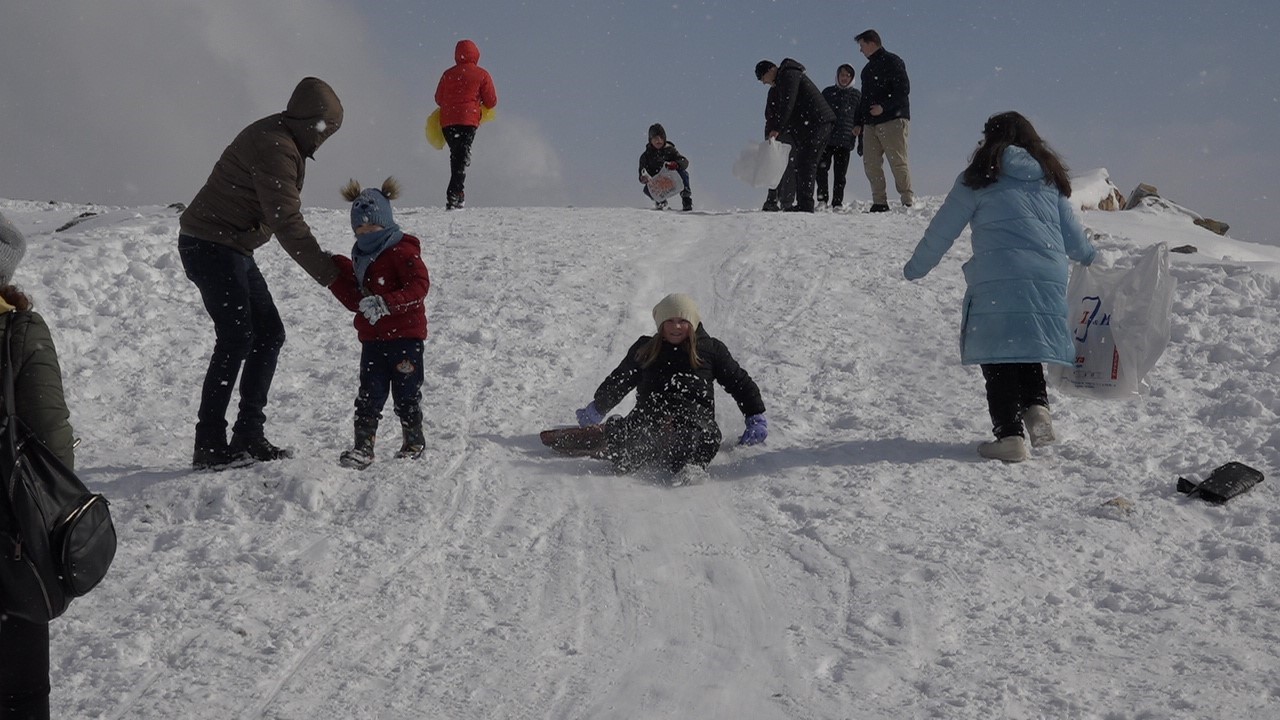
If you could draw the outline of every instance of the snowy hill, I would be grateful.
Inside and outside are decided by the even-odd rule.
[[[0,201],[0,208],[29,236],[30,250],[16,277],[49,321],[61,356],[83,477],[111,499],[122,546],[106,582],[53,625],[54,716],[102,718],[722,718],[726,719],[1257,718],[1273,715],[1279,698],[1280,524],[1275,471],[1280,465],[1280,249],[1230,241],[1160,212],[1085,213],[1105,265],[1130,263],[1136,250],[1157,241],[1198,246],[1198,254],[1173,256],[1177,287],[1171,344],[1150,377],[1150,394],[1119,402],[1050,395],[1060,440],[1019,466],[979,460],[974,446],[990,436],[979,371],[959,365],[956,342],[967,234],[928,279],[908,284],[899,272],[941,199],[926,197],[922,208],[885,214],[658,213],[639,209],[398,209],[400,225],[421,238],[432,275],[424,400],[429,453],[418,463],[381,459],[364,474],[336,466],[349,442],[359,347],[347,312],[272,243],[257,254],[289,331],[268,410],[268,437],[299,452],[296,459],[214,474],[188,472],[196,402],[213,329],[178,261],[176,210]],[[637,335],[651,332],[651,305],[670,290],[693,293],[709,331],[724,340],[762,388],[772,433],[763,447],[733,447],[743,423],[729,397],[717,393],[726,445],[701,483],[675,489],[608,472],[598,461],[552,457],[536,440],[537,429],[568,423]],[[1265,483],[1223,507],[1184,498],[1173,485],[1235,459],[1266,471]],[[307,215],[326,249],[346,253],[351,243],[346,211],[312,210]],[[87,209],[100,213],[58,233],[54,230]]]

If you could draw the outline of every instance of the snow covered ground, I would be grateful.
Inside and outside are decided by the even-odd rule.
[[[195,409],[213,329],[178,261],[176,211],[0,200],[0,207],[31,239],[16,278],[51,324],[62,360],[83,477],[111,499],[121,545],[107,581],[52,625],[54,716],[98,718],[438,718],[728,719],[1263,718],[1280,706],[1280,518],[1274,472],[1280,465],[1280,249],[1221,239],[1162,209],[1085,213],[1106,265],[1129,263],[1137,249],[1159,241],[1198,246],[1198,254],[1172,256],[1177,285],[1171,344],[1150,376],[1151,393],[1119,402],[1050,395],[1060,440],[1019,466],[979,460],[974,445],[990,436],[979,371],[959,365],[956,341],[967,233],[928,279],[908,284],[899,273],[941,198],[926,198],[921,208],[884,214],[661,213],[638,209],[399,208],[401,226],[421,237],[432,276],[425,398],[429,451],[418,463],[381,458],[363,474],[335,464],[350,439],[359,347],[347,312],[271,243],[257,255],[289,329],[268,412],[268,435],[299,458],[215,474],[188,471]],[[717,395],[726,444],[700,483],[674,489],[610,472],[596,460],[554,457],[537,442],[538,429],[567,424],[636,336],[652,331],[649,308],[668,291],[692,292],[710,332],[724,340],[762,387],[772,433],[763,447],[734,447],[743,420],[723,391]],[[1268,481],[1222,507],[1183,497],[1173,486],[1233,459],[1264,470]],[[326,249],[346,253],[351,243],[346,211],[314,209],[307,214]],[[382,451],[399,442],[387,419]],[[54,232],[86,209],[99,215]]]

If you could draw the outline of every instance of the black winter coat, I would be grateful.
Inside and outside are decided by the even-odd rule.
[[[829,140],[827,145],[845,148],[854,148],[855,137],[852,132],[857,123],[857,112],[861,96],[860,91],[851,85],[845,88],[835,85],[823,89],[822,94],[836,115],[836,120]]]
[[[645,150],[639,159],[638,177],[646,174],[651,177],[656,176],[667,162],[677,162],[680,170],[687,170],[689,163],[688,159],[677,150],[675,145],[668,141],[662,149],[655,149],[650,143],[646,143]]]
[[[778,132],[777,141],[794,146],[794,139],[788,129],[780,126],[779,107],[778,101],[779,95],[777,84],[769,87],[766,100],[765,117],[765,135],[766,139],[771,132]]]
[[[909,96],[910,84],[905,65],[901,58],[895,54],[889,52],[882,47],[870,56],[862,71],[862,95],[857,114],[857,126],[874,125],[900,118],[910,120]],[[871,116],[869,107],[874,104],[882,105],[883,113],[878,116]]]
[[[826,124],[834,123],[836,116],[818,88],[805,74],[803,64],[786,57],[778,67],[775,82],[777,88],[776,127],[788,131],[798,139],[808,138],[816,134]]]
[[[604,415],[616,406],[634,389],[637,394],[634,412],[655,416],[672,416],[706,427],[715,427],[714,382],[718,382],[734,399],[745,417],[766,412],[759,389],[748,373],[737,363],[724,343],[712,337],[699,325],[695,334],[700,367],[692,368],[686,349],[663,342],[661,351],[654,363],[647,367],[641,367],[636,354],[651,340],[652,336],[642,336],[631,346],[623,360],[600,385],[593,396],[596,407]]]

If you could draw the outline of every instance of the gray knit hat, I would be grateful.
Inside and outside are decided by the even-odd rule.
[[[20,231],[9,222],[7,218],[0,214],[0,286],[9,285],[17,266],[25,254],[26,248],[26,242]]]
[[[696,303],[692,297],[683,293],[672,293],[663,298],[653,309],[653,316],[658,329],[661,329],[663,323],[668,319],[679,318],[687,320],[695,330],[701,323],[699,312]]]

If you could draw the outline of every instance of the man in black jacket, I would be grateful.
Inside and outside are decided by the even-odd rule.
[[[908,127],[910,116],[909,99],[910,85],[905,65],[900,57],[884,49],[879,34],[874,30],[866,30],[855,37],[860,51],[868,61],[862,71],[862,92],[854,133],[862,137],[864,170],[871,186],[872,196],[871,212],[889,211],[883,161],[887,157],[902,204],[909,207],[914,203],[908,160]]]
[[[781,132],[789,132],[794,140],[794,158],[796,193],[796,206],[787,209],[803,212],[814,212],[814,191],[817,166],[830,135],[836,116],[817,87],[805,74],[803,65],[788,57],[778,66],[767,60],[760,61],[755,68],[756,77],[764,84],[777,87],[776,104],[771,106],[776,122],[766,124],[779,129],[770,131],[769,138],[776,138]]]

